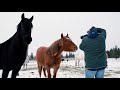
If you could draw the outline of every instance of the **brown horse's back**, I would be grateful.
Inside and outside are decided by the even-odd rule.
[[[41,47],[37,49],[36,58],[38,65],[43,66],[44,66],[45,63],[44,58],[45,53],[47,49],[47,47]]]

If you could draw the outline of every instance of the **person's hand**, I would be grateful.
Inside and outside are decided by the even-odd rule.
[[[97,28],[97,32],[100,33],[101,33],[101,28]]]

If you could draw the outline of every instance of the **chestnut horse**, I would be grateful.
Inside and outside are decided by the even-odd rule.
[[[51,74],[50,69],[53,68],[53,78],[56,78],[56,75],[58,70],[60,66],[61,60],[61,54],[64,50],[65,51],[75,52],[78,48],[72,41],[69,37],[68,34],[65,36],[64,37],[62,33],[61,36],[61,38],[57,40],[48,47],[45,47],[43,46],[37,49],[36,56],[37,63],[38,65],[38,71],[41,79],[41,72],[43,68],[44,76],[50,78],[51,78]],[[46,72],[44,71],[48,70],[47,71],[48,76],[46,76]]]

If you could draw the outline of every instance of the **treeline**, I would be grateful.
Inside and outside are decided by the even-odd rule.
[[[114,45],[116,46],[111,49],[106,51],[108,55],[108,58],[113,58],[117,59],[120,58],[120,48],[116,45]],[[70,52],[68,53],[64,54],[66,55],[61,54],[61,58],[75,58],[75,54]],[[36,55],[35,57],[31,51],[31,55],[29,55],[29,59],[32,60],[36,58]]]
[[[120,49],[116,44],[115,47],[114,47],[108,51],[107,49],[108,58],[116,58],[114,59],[120,58]]]
[[[29,56],[29,60],[33,60],[36,59],[36,55],[35,57],[31,51],[31,54]]]
[[[61,58],[75,58],[75,57],[74,53],[70,53],[70,51],[68,55],[66,52],[66,55],[61,54]]]
[[[69,51],[69,55],[67,52],[66,55],[61,54],[61,58],[75,58],[75,57],[74,53],[70,53]],[[36,59],[36,55],[35,57],[31,51],[31,54],[29,55],[29,59],[32,60]]]

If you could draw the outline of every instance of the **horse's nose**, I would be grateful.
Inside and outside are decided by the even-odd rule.
[[[74,50],[77,50],[79,48],[76,46],[75,45]]]
[[[32,38],[30,38],[30,43],[32,40]]]
[[[28,44],[30,44],[32,40],[31,36],[30,38],[27,38],[26,40]]]
[[[76,47],[76,51],[78,49],[77,45]]]
[[[78,50],[78,47],[76,45],[76,50]]]

